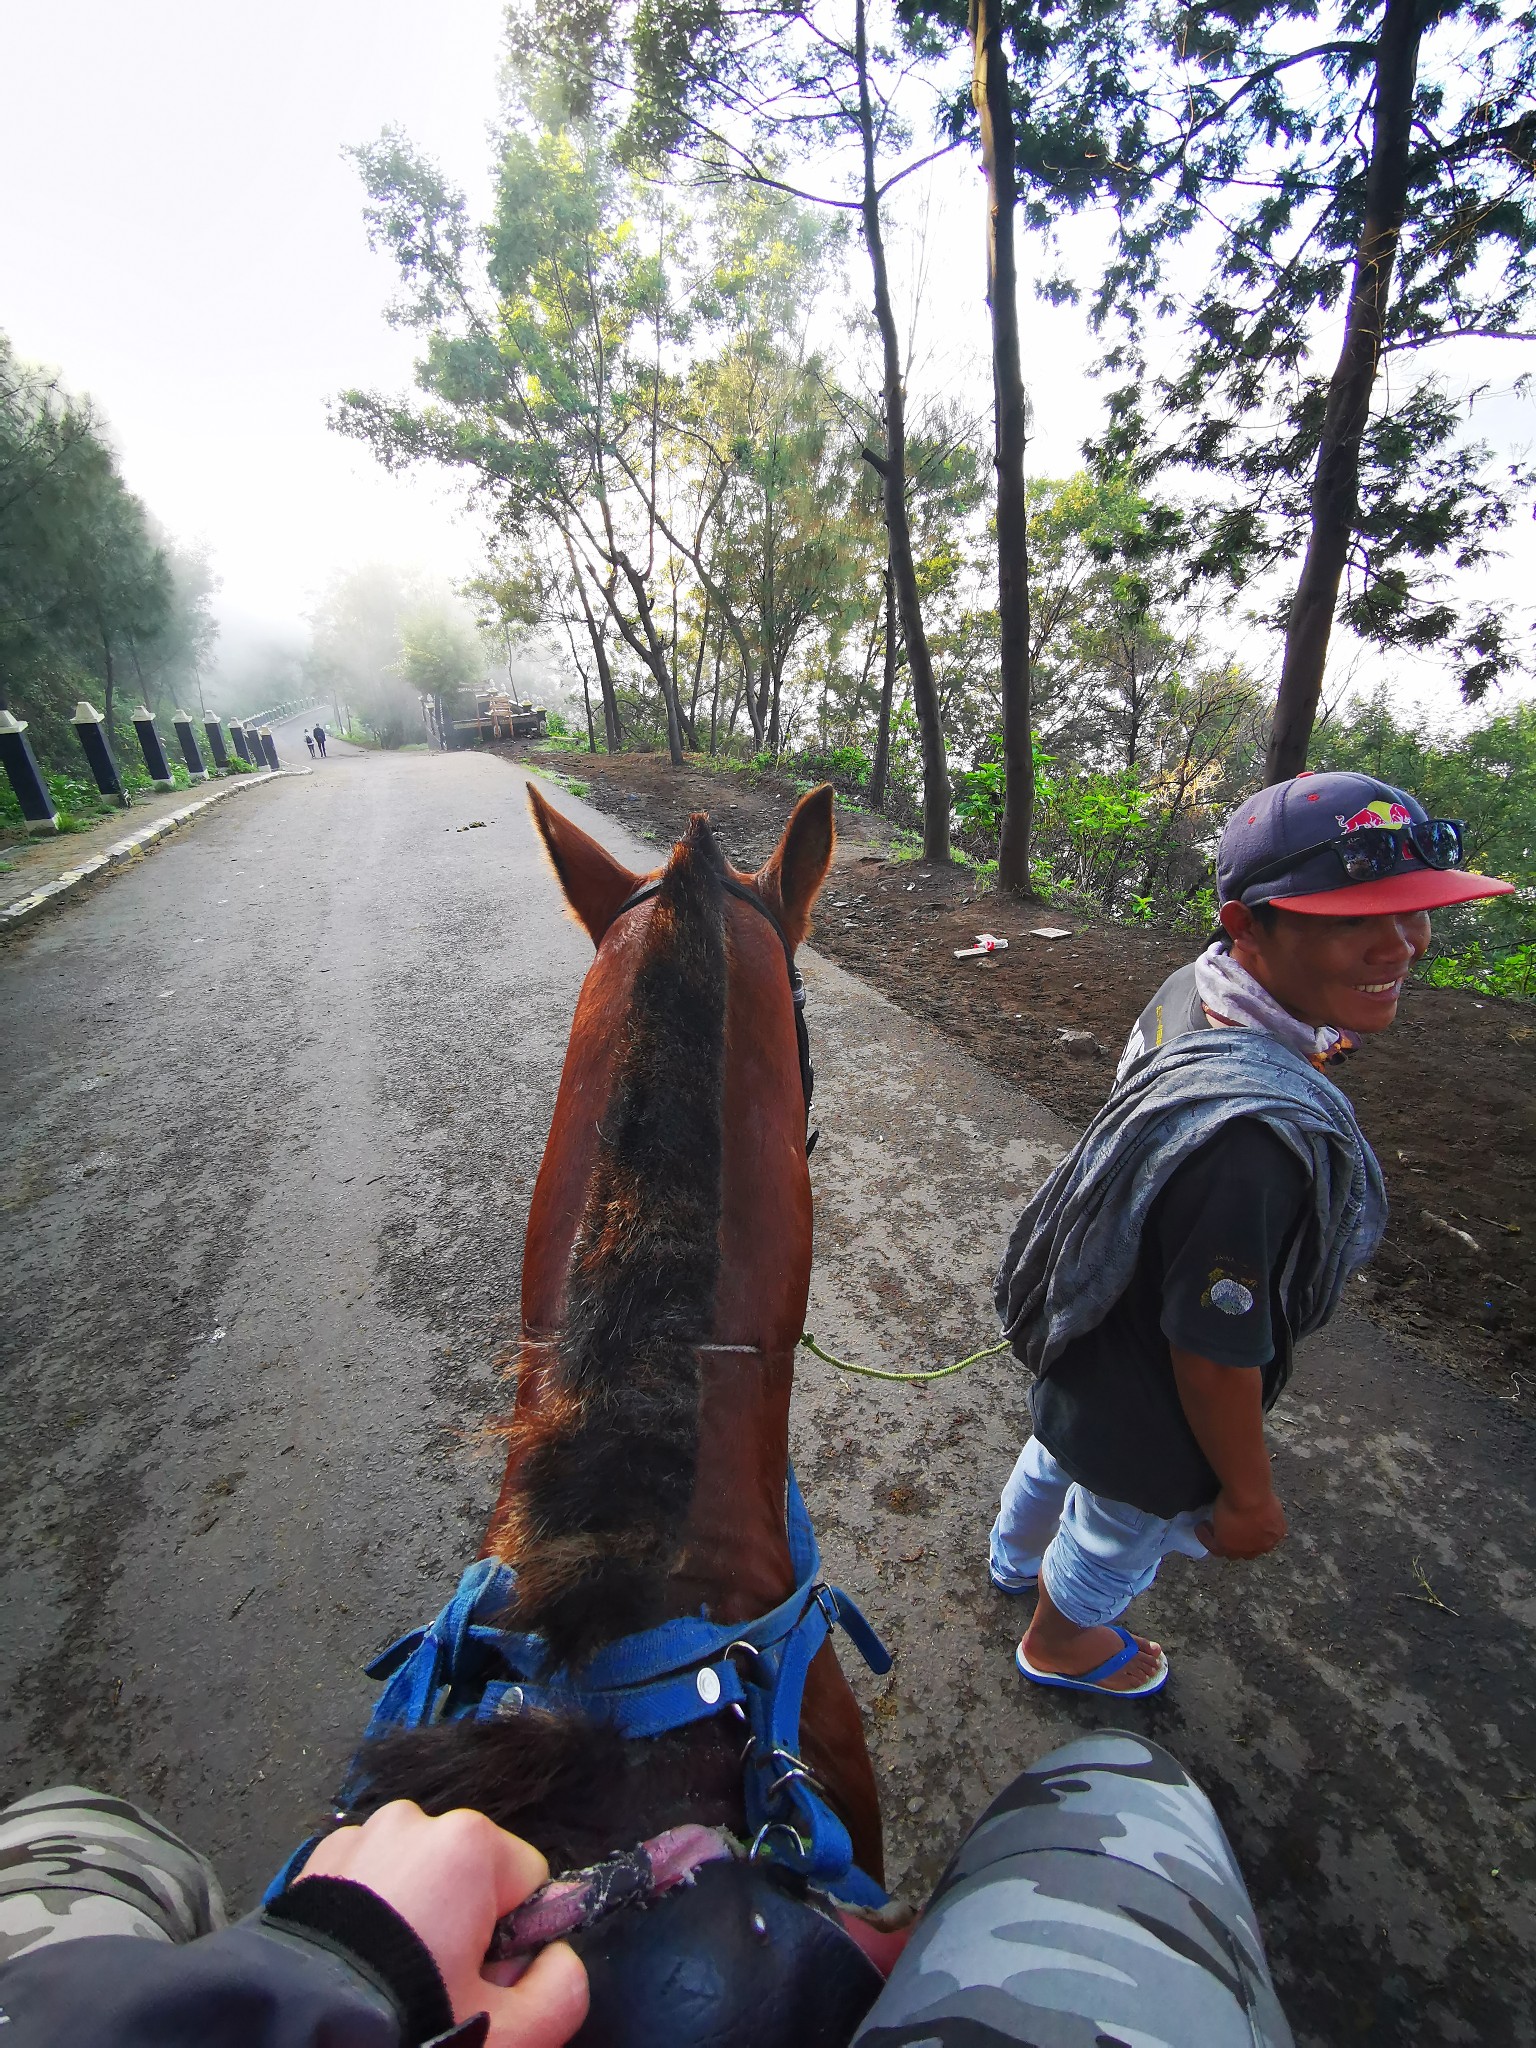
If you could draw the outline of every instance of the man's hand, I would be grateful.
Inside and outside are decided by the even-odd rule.
[[[324,1839],[302,1869],[302,1877],[332,1876],[368,1887],[408,1922],[435,1959],[458,2022],[482,2011],[490,2014],[489,2048],[562,2048],[587,2015],[588,1989],[585,1967],[567,1943],[556,1943],[543,1950],[512,1988],[504,1988],[484,1971],[494,1926],[548,1879],[548,1865],[539,1851],[468,1808],[431,1818],[409,1800],[385,1805],[362,1826],[341,1828]]]
[[[1252,1559],[1271,1552],[1286,1536],[1288,1526],[1283,1508],[1273,1489],[1251,1501],[1235,1502],[1225,1489],[1217,1496],[1210,1520],[1197,1525],[1195,1533],[1211,1555],[1229,1559]]]

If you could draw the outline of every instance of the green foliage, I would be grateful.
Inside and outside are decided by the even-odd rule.
[[[441,605],[417,605],[399,621],[399,651],[393,669],[415,694],[451,696],[481,680],[484,664],[481,650],[466,621]]]
[[[71,774],[44,769],[44,776],[59,818],[59,829],[66,831],[86,830],[103,816],[117,814],[117,807],[98,793],[93,784]],[[7,778],[0,777],[0,829],[11,831],[25,829],[22,810]]]
[[[1100,281],[1093,317],[1111,333],[1106,365],[1125,379],[1113,396],[1101,454],[1144,479],[1163,469],[1185,470],[1201,493],[1191,567],[1242,586],[1275,571],[1279,622],[1314,519],[1313,484],[1323,450],[1351,533],[1339,615],[1366,641],[1437,652],[1471,702],[1522,661],[1506,615],[1461,577],[1499,548],[1499,536],[1528,501],[1532,472],[1524,462],[1499,464],[1468,428],[1484,390],[1439,374],[1445,346],[1462,336],[1519,338],[1536,297],[1536,173],[1530,108],[1536,101],[1536,20],[1524,0],[1458,0],[1416,11],[1348,0],[1268,0],[1237,10],[1168,10],[1135,0],[1119,16],[1102,74],[1126,120],[1103,175],[1119,185],[1114,248]],[[1391,211],[1396,169],[1371,172],[1372,120],[1404,135],[1402,221],[1376,355],[1364,351],[1358,484],[1338,464],[1348,431],[1326,401],[1364,231]],[[1378,69],[1378,55],[1405,22],[1417,63]],[[1179,333],[1148,337],[1150,324],[1178,319]],[[1401,125],[1390,79],[1404,79]]]
[[[28,720],[32,742],[42,760],[71,769],[80,757],[69,719],[79,698],[88,697],[104,710],[115,750],[132,741],[127,715],[144,695],[163,717],[184,697],[195,702],[196,677],[216,634],[209,602],[215,584],[203,557],[175,550],[125,485],[102,424],[88,401],[71,396],[56,380],[17,361],[9,341],[0,334],[0,668],[11,704]]]
[[[566,740],[576,736],[570,722],[557,710],[549,710],[546,719],[546,730],[552,738]]]
[[[1005,773],[1000,763],[986,762],[972,770],[959,772],[955,778],[955,816],[960,828],[991,843],[995,842],[1000,833],[1005,789]]]
[[[844,745],[832,749],[826,758],[827,769],[832,779],[859,786],[867,783],[871,765],[869,757],[861,746]]]
[[[1312,766],[1363,771],[1418,795],[1432,814],[1464,820],[1471,867],[1516,883],[1517,894],[1435,912],[1432,954],[1424,970],[1428,978],[1461,971],[1442,962],[1462,962],[1469,981],[1443,980],[1437,985],[1485,987],[1492,993],[1523,994],[1524,988],[1497,986],[1486,977],[1504,974],[1503,961],[1516,960],[1536,941],[1536,703],[1520,703],[1458,734],[1435,734],[1426,724],[1400,722],[1381,693],[1355,702],[1313,735]],[[1525,970],[1518,965],[1507,972],[1518,982]]]
[[[1475,942],[1462,953],[1438,955],[1427,960],[1421,971],[1422,979],[1436,987],[1470,990],[1485,994],[1524,1000],[1536,1000],[1536,942],[1529,942],[1487,955],[1481,942]]]
[[[1219,908],[1215,887],[1209,883],[1187,892],[1175,911],[1173,922],[1175,928],[1203,935],[1211,933],[1218,926]]]
[[[854,744],[845,744],[829,748],[810,746],[793,755],[794,764],[814,787],[817,782],[831,782],[841,791],[861,791],[867,783],[871,764],[868,755],[862,747]]]

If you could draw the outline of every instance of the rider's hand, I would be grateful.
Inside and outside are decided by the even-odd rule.
[[[1235,1502],[1223,1489],[1214,1503],[1211,1519],[1198,1525],[1195,1533],[1211,1555],[1231,1559],[1253,1559],[1271,1552],[1286,1537],[1288,1525],[1283,1508],[1273,1490],[1251,1501]]]
[[[301,1877],[331,1876],[363,1885],[380,1897],[414,1929],[436,1962],[458,2023],[483,2010],[491,2019],[488,2048],[562,2048],[587,2015],[588,1989],[585,1967],[567,1943],[555,1943],[544,1949],[512,1988],[502,1988],[486,1971],[485,1959],[496,1924],[549,1878],[547,1861],[536,1849],[468,1808],[431,1818],[412,1802],[399,1800],[380,1809],[362,1827],[344,1827],[324,1838],[302,1869]]]

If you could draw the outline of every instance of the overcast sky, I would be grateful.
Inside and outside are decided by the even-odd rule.
[[[260,7],[209,6],[206,0],[13,0],[5,12],[6,106],[0,125],[0,321],[24,356],[56,366],[71,387],[90,391],[109,418],[130,483],[174,534],[212,547],[226,611],[297,626],[312,594],[336,567],[379,557],[462,574],[473,562],[473,528],[453,516],[451,494],[420,479],[389,479],[363,449],[327,431],[327,399],[349,383],[401,386],[409,379],[412,341],[384,324],[392,269],[365,246],[359,178],[341,151],[396,122],[464,182],[484,189],[502,13],[496,0],[268,0]]]
[[[269,0],[262,8],[230,8],[189,0],[11,0],[5,14],[6,106],[0,125],[0,322],[25,358],[55,366],[73,389],[90,391],[111,423],[129,482],[177,538],[206,542],[223,581],[220,610],[232,630],[258,625],[298,637],[312,597],[339,568],[384,559],[454,578],[474,570],[478,534],[446,482],[384,475],[364,449],[327,430],[327,402],[349,384],[399,389],[409,382],[414,341],[384,324],[392,268],[365,246],[359,179],[342,151],[395,123],[467,189],[481,217],[489,190],[488,130],[495,114],[501,0]],[[988,388],[979,170],[956,158],[935,174],[924,249],[928,288],[913,385],[951,383],[984,404]],[[1065,474],[1097,416],[1097,396],[1085,374],[1090,348],[1077,317],[1026,303],[1026,364],[1035,405],[1034,472]],[[1488,412],[1482,428],[1510,448],[1532,440],[1531,406],[1508,396]],[[1536,530],[1526,517],[1503,586],[1526,600],[1536,585]],[[1460,368],[1509,391],[1518,364],[1507,347]],[[917,245],[897,235],[903,269]]]

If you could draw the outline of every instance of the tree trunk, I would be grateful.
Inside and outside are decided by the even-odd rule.
[[[885,632],[882,687],[878,715],[876,747],[868,785],[868,799],[874,809],[883,809],[885,805],[890,751],[890,733],[898,650],[893,579],[888,562],[884,575]]]
[[[696,724],[707,650],[708,629],[710,622],[707,592],[700,625],[698,655],[695,665],[688,716],[688,724],[694,749],[697,750]]]
[[[1286,780],[1304,767],[1323,682],[1329,639],[1357,516],[1360,451],[1378,367],[1397,244],[1406,206],[1418,53],[1423,24],[1420,0],[1386,0],[1377,45],[1373,126],[1363,214],[1341,351],[1329,388],[1311,500],[1311,529],[1296,593],[1288,618],[1284,659],[1265,771],[1266,784]]]
[[[561,531],[592,646],[598,673],[604,713],[606,751],[611,754],[622,750],[623,740],[622,727],[611,669],[607,656],[604,631],[599,628],[588,600],[583,576],[570,536]]]
[[[103,626],[101,633],[104,661],[104,729],[109,745],[116,746],[118,741],[113,729],[115,690],[115,668],[110,637]]]
[[[709,732],[709,754],[713,759],[718,749],[718,720],[724,627],[717,628],[713,669]]]
[[[625,639],[650,670],[663,700],[666,717],[669,756],[672,766],[681,768],[684,762],[681,708],[674,678],[667,662],[666,653],[656,629],[653,611],[643,576],[620,549],[613,559],[630,586],[644,635],[643,643],[620,611],[613,593],[605,593],[614,619]]]
[[[865,0],[857,0],[855,24],[860,126],[863,154],[862,223],[873,272],[874,308],[882,342],[886,446],[882,472],[891,569],[906,650],[924,768],[923,853],[926,860],[947,861],[950,857],[950,795],[945,745],[931,659],[922,622],[906,501],[905,399],[899,343],[890,294],[875,173],[874,119],[869,84]]]
[[[1034,784],[1031,720],[1030,608],[1025,463],[1027,412],[1021,372],[1015,253],[1016,192],[1014,126],[998,0],[970,0],[973,53],[973,98],[978,114],[988,201],[988,288],[993,356],[1001,694],[1005,791],[998,857],[998,887],[1020,894],[1032,895],[1030,861]]]

